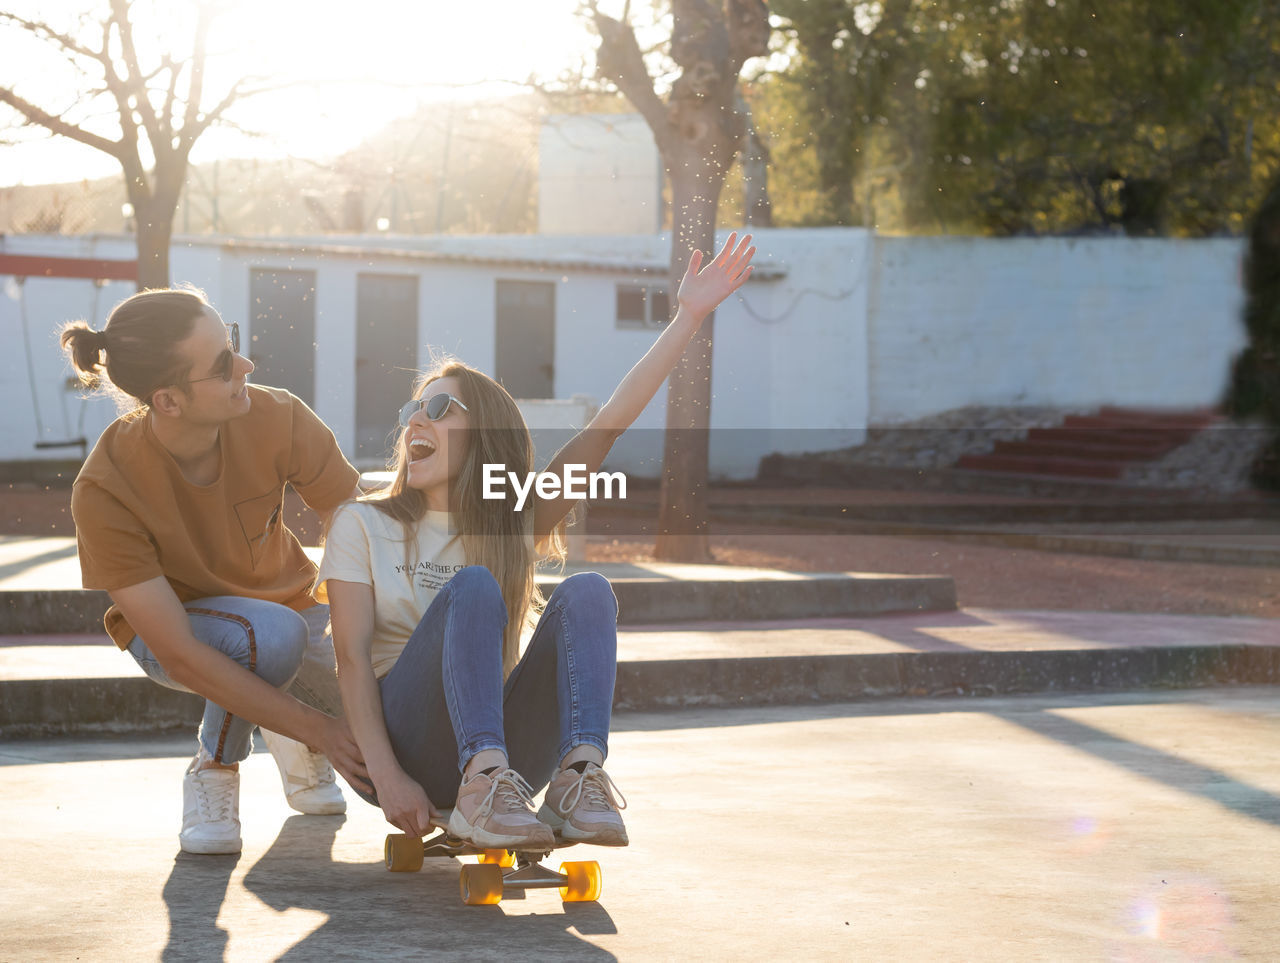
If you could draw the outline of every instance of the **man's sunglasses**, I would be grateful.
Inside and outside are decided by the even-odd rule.
[[[240,353],[240,333],[238,323],[232,322],[227,325],[229,334],[230,350],[222,352],[217,363],[218,372],[211,376],[195,379],[188,379],[187,383],[192,384],[204,381],[219,379],[228,383],[232,381],[234,370],[235,357]]]
[[[424,410],[428,419],[432,421],[437,421],[444,417],[448,411],[451,404],[455,404],[464,411],[470,410],[460,400],[448,393],[438,393],[428,398],[416,399],[410,401],[403,405],[399,412],[399,423],[401,427],[409,427],[410,419],[420,410]]]

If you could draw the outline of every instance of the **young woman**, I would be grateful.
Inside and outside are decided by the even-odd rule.
[[[282,519],[284,483],[291,483],[308,505],[324,516],[355,493],[358,474],[339,452],[332,434],[305,404],[285,391],[246,384],[254,365],[240,354],[238,325],[226,325],[200,293],[187,290],[147,290],[116,306],[101,332],[80,321],[66,326],[60,340],[84,382],[98,386],[104,369],[116,396],[134,409],[104,430],[73,484],[72,503],[84,587],[109,591],[113,604],[105,616],[107,632],[155,682],[207,698],[196,756],[184,775],[181,848],[192,853],[232,853],[241,850],[237,764],[249,754],[252,729],[258,723],[279,767],[289,805],[304,813],[338,813],[346,809],[326,757],[358,788],[367,774],[347,726],[332,713],[340,709],[331,646],[324,637],[328,611],[310,595],[315,569]]]
[[[596,573],[576,574],[562,581],[545,605],[522,657],[518,655],[520,633],[535,597],[535,546],[564,556],[559,532],[572,501],[530,493],[531,511],[516,512],[514,494],[503,500],[484,498],[485,465],[500,465],[524,479],[534,466],[529,432],[515,403],[501,386],[476,370],[454,361],[425,374],[413,399],[401,411],[395,477],[386,494],[344,506],[333,517],[318,578],[317,597],[329,600],[342,701],[377,793],[361,793],[401,831],[421,837],[448,806],[450,832],[481,847],[551,847],[555,836],[601,845],[627,845],[621,799],[604,769],[616,666],[616,602],[607,581]],[[565,464],[596,471],[615,441],[652,398],[707,314],[748,279],[754,247],[732,235],[711,264],[701,272],[701,253],[694,252],[679,290],[677,315],[588,426],[557,454],[546,470],[562,476]],[[543,804],[535,815],[531,796],[550,780]]]

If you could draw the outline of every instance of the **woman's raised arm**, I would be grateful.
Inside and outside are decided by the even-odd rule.
[[[678,309],[675,316],[646,354],[636,363],[589,425],[566,444],[551,461],[546,470],[562,476],[565,464],[582,465],[588,474],[597,470],[618,437],[632,424],[656,393],[707,316],[721,303],[747,281],[752,272],[751,261],[755,251],[748,234],[739,241],[734,231],[713,260],[703,270],[701,250],[693,252],[678,291]],[[534,523],[535,541],[541,542],[571,509],[576,500],[559,496],[551,498],[536,497]]]

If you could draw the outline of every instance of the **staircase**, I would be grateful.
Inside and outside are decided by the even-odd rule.
[[[1105,406],[1094,415],[1069,415],[1059,427],[1031,429],[1023,441],[997,441],[991,453],[962,455],[954,467],[970,470],[1022,475],[1117,480],[1123,477],[1127,468],[1134,463],[1155,461],[1188,441],[1199,431],[1214,423],[1219,417],[1210,411],[1148,411]]]

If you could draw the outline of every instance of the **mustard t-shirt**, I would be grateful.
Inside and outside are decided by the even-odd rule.
[[[381,678],[388,673],[430,604],[455,573],[467,565],[461,539],[454,537],[451,513],[429,511],[416,526],[414,541],[406,546],[404,526],[367,502],[354,502],[342,507],[334,516],[326,534],[324,554],[317,577],[316,598],[328,602],[327,579],[369,584],[375,590],[375,618],[371,653],[375,676]]]
[[[299,611],[316,603],[310,591],[316,569],[282,519],[284,484],[289,481],[309,507],[322,514],[332,511],[355,491],[359,474],[343,457],[332,433],[305,403],[284,390],[250,385],[251,411],[220,427],[221,467],[219,476],[211,485],[195,485],[186,480],[174,459],[155,437],[148,416],[117,420],[103,432],[73,484],[72,507],[84,588],[114,591],[164,575],[182,602],[217,594],[271,600]],[[119,647],[126,648],[136,634],[114,605],[105,613],[106,630]]]

